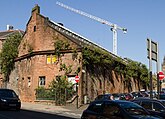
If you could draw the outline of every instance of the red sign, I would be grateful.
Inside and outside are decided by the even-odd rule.
[[[79,76],[75,76],[75,80],[78,84],[79,80]]]
[[[161,72],[163,71],[159,72],[158,76],[159,74],[159,80],[165,79],[163,78],[165,77],[163,72]]]

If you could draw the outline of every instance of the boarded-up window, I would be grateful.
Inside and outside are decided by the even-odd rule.
[[[55,55],[47,55],[47,64],[53,64],[57,62],[57,56]]]
[[[51,64],[51,55],[47,55],[47,64]]]
[[[52,64],[56,63],[57,59],[56,55],[52,55]]]

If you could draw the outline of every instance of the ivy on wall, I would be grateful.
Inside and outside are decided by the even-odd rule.
[[[70,48],[70,43],[69,45],[68,41],[64,41],[57,38],[59,37],[56,37],[55,40],[54,44],[55,50],[55,55],[60,56],[61,54],[61,50],[66,50]]]
[[[104,67],[106,67],[106,69],[113,70],[118,73],[123,75],[125,79],[125,80],[129,80],[132,78],[137,79],[143,81],[147,83],[149,83],[148,72],[149,72],[146,66],[146,65],[143,64],[139,62],[137,62],[127,58],[128,59],[123,59],[119,57],[114,56],[108,52],[99,48],[92,46],[84,46],[82,49],[82,60],[83,65],[87,65],[92,64],[98,65]],[[73,61],[77,56],[78,54],[76,49],[74,48],[70,48],[70,44],[68,42],[64,42],[64,41],[57,38],[56,37],[56,42],[54,43],[55,49],[55,55],[56,53],[59,57],[60,55],[60,51],[63,50],[68,49],[72,49],[73,51]],[[80,66],[75,73],[78,74],[76,73],[80,72]],[[66,67],[63,69],[67,70],[66,65],[62,64]]]
[[[9,80],[9,76],[14,67],[14,60],[18,55],[18,47],[20,43],[21,39],[22,39],[20,34],[12,34],[14,35],[10,35],[5,41],[2,47],[2,49],[0,53],[0,59],[1,71],[4,75],[4,76],[5,79],[3,80],[7,81]]]
[[[142,64],[143,63],[138,62],[128,59],[123,59],[115,57],[114,57],[109,53],[98,48],[90,47],[86,47],[82,49],[83,57],[83,64],[85,65],[92,64],[96,64],[100,65],[109,69],[112,69],[120,74],[124,74],[123,75],[125,79],[126,80],[130,80],[132,78],[141,80],[147,83],[149,83],[148,73],[148,69],[147,69],[146,65]]]

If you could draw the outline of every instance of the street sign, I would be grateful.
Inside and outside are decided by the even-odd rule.
[[[157,62],[158,58],[157,60],[158,54],[158,43],[153,41],[149,39],[147,39],[147,58],[150,59],[150,58],[155,61]]]
[[[78,84],[79,80],[79,76],[75,76],[75,80]]]
[[[165,79],[163,78],[165,77],[163,72],[161,70],[159,73],[159,80]]]

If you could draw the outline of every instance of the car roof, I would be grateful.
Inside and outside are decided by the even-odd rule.
[[[121,102],[129,102],[131,101],[123,100],[96,100],[90,103],[103,102],[112,102],[116,103]]]
[[[146,100],[151,101],[155,101],[160,102],[160,100],[154,99],[152,99],[148,97],[137,97],[139,98],[135,98],[135,99],[131,101],[148,101]]]
[[[0,88],[0,91],[9,91],[7,90],[12,91],[14,90],[10,89]]]

